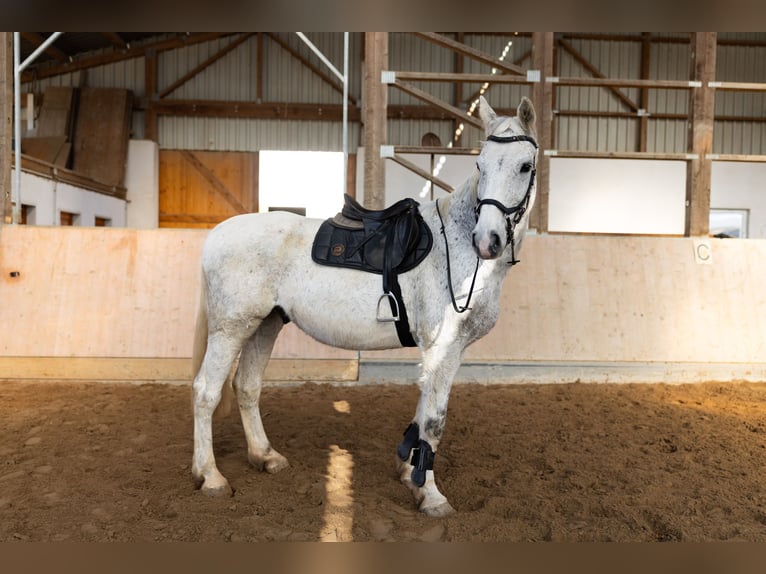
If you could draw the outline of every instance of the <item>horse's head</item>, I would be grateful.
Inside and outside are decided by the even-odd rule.
[[[483,259],[494,259],[500,256],[511,242],[516,226],[533,203],[537,146],[534,136],[535,111],[530,100],[524,97],[518,107],[516,117],[499,117],[482,96],[479,107],[479,114],[485,126],[487,139],[478,158],[477,165],[479,172],[476,213],[477,221],[473,233],[473,244],[478,255]]]

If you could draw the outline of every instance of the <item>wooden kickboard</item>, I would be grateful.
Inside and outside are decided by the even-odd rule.
[[[29,380],[55,380],[59,381],[82,380],[117,381],[185,381],[190,384],[193,378],[191,358],[142,358],[120,357],[0,357],[0,379]],[[358,379],[359,369],[358,359],[288,359],[272,358],[264,374],[264,379],[268,381],[290,381],[298,383],[309,381],[354,381]]]

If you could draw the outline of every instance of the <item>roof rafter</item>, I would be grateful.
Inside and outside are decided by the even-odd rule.
[[[483,63],[487,64],[505,73],[525,75],[527,70],[504,61],[487,53],[452,39],[441,34],[428,32],[413,32],[413,35],[464,55]]]
[[[127,42],[115,32],[100,32],[100,35],[106,39],[116,48],[120,49],[124,49],[128,48]]]
[[[106,64],[142,57],[150,50],[157,52],[169,50],[204,42],[231,35],[233,32],[205,32],[203,33],[181,34],[175,37],[128,48],[123,50],[115,50],[108,52],[80,58],[57,65],[43,66],[25,70],[22,75],[22,82],[27,82],[36,79],[41,79],[81,70]]]

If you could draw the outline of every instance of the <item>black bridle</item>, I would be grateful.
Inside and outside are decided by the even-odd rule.
[[[491,205],[497,208],[504,214],[506,221],[506,244],[510,244],[512,249],[510,265],[515,265],[520,261],[515,258],[515,240],[514,233],[516,225],[519,223],[526,212],[529,204],[531,193],[535,180],[536,170],[534,165],[531,170],[531,174],[528,186],[525,195],[517,205],[509,207],[494,199],[479,199],[475,210],[477,222],[479,217],[482,205]],[[538,146],[534,138],[526,135],[510,136],[501,136],[489,135],[488,141],[503,143],[526,142],[531,143],[537,150]]]
[[[505,215],[506,221],[507,243],[511,243],[511,261],[507,264],[511,266],[519,262],[515,256],[515,240],[514,233],[516,225],[520,222],[528,207],[532,188],[534,184],[536,169],[532,166],[530,181],[524,197],[517,205],[509,208],[498,201],[493,199],[478,200],[475,211],[477,221],[482,205],[492,205],[498,208]],[[449,248],[443,220],[439,208],[439,203],[437,198],[436,203],[436,209],[441,225],[440,233],[444,236],[447,265],[447,274],[449,290],[453,307],[457,313],[462,313],[470,309],[470,302],[474,288],[479,266],[479,257],[477,256],[476,265],[465,306],[458,307],[452,284]],[[531,143],[538,149],[536,141],[530,136],[525,135],[513,136],[500,136],[490,135],[487,140],[499,143],[511,143],[525,141]]]

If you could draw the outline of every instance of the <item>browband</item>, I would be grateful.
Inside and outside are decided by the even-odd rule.
[[[538,144],[536,143],[535,139],[530,136],[525,135],[505,136],[501,136],[491,135],[486,139],[499,143],[510,143],[524,141],[528,142],[533,144],[535,148],[538,148]]]

